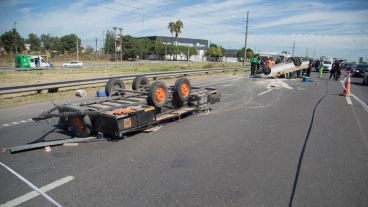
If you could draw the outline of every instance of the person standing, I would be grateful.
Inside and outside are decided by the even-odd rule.
[[[313,61],[311,60],[309,60],[309,64],[307,70],[306,76],[309,77],[310,77],[311,70],[313,63]]]
[[[250,59],[251,65],[251,77],[255,75],[256,67],[257,67],[258,59],[257,60],[256,56],[252,56],[254,57]]]
[[[333,81],[336,77],[336,60],[332,65],[330,72],[330,76],[329,79],[331,80],[332,77]]]
[[[341,75],[341,66],[338,60],[335,60],[334,66],[335,74],[335,80],[338,81]]]
[[[321,61],[319,65],[319,74],[320,76],[318,77],[322,78],[323,74],[323,62]]]

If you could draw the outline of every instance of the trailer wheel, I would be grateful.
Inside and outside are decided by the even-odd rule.
[[[84,138],[90,136],[93,130],[92,129],[92,124],[91,120],[89,116],[83,116],[85,117],[79,116],[73,116],[70,121],[73,134],[78,137]]]
[[[110,79],[109,79],[105,86],[105,90],[106,96],[112,96],[120,94],[123,96],[124,94],[124,92],[118,90],[121,89],[125,89],[125,85],[123,81],[117,78],[112,78]]]
[[[148,79],[144,76],[136,76],[133,81],[132,84],[132,89],[135,90],[143,91],[145,87],[143,86],[148,86],[150,83]]]
[[[178,107],[179,107],[183,106],[186,101],[190,98],[191,89],[191,85],[189,80],[186,78],[180,78],[178,79],[177,79],[174,85],[173,98],[172,102],[173,106]]]
[[[263,68],[263,72],[265,75],[269,75],[271,73],[271,69],[267,66],[263,65],[262,68]]]
[[[220,102],[221,98],[221,94],[222,93],[218,92],[214,94],[208,94],[208,99],[207,97],[208,103],[213,104],[219,102]]]
[[[168,94],[168,90],[166,86],[163,82],[157,81],[150,85],[148,92],[148,98],[147,100],[148,104],[157,107],[162,107],[167,102]]]

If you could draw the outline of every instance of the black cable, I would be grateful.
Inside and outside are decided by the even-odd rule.
[[[313,126],[315,114],[317,108],[321,101],[327,96],[328,92],[328,87],[327,78],[325,82],[326,84],[326,91],[325,93],[319,100],[316,104],[313,111],[312,116],[307,134],[299,157],[299,159],[296,174],[294,180],[293,187],[290,198],[288,207],[292,207],[293,202],[296,189],[298,181],[301,168],[304,155],[306,147],[310,134],[311,130]]]

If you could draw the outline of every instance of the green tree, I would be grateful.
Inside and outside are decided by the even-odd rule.
[[[254,52],[249,48],[247,48],[246,58],[249,59],[253,57],[254,56]],[[238,56],[241,61],[244,57],[244,47],[239,51]]]
[[[114,43],[115,39],[115,35],[113,31],[107,31],[105,36],[104,49],[104,53],[107,54],[114,54],[114,47],[115,47]],[[124,43],[123,45],[124,48]],[[124,42],[124,40],[122,41]]]
[[[222,47],[215,44],[210,44],[210,46],[207,51],[206,56],[213,60],[213,59],[217,61],[219,60],[219,58],[224,56],[225,54],[225,49]]]
[[[20,36],[18,32],[14,28],[10,31],[6,32],[3,34],[0,37],[5,51],[10,52],[10,51],[15,52],[17,51],[20,52],[25,49],[24,43],[25,43],[24,39]]]
[[[28,39],[26,41],[29,45],[30,43],[30,49],[34,51],[40,51],[41,49],[41,40],[36,34],[32,33],[31,32],[28,36]]]
[[[70,34],[62,37],[60,39],[63,49],[62,51],[65,52],[76,52],[77,46],[77,41],[78,39],[78,43],[79,49],[81,49],[80,44],[81,46],[81,41],[78,37],[78,36],[74,34]]]

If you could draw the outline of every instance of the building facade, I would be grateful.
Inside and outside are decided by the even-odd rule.
[[[177,38],[177,41],[174,37],[162,36],[148,36],[146,37],[141,37],[156,41],[160,41],[165,45],[176,45],[180,46],[193,47],[197,49],[198,53],[197,55],[189,57],[191,61],[202,61],[206,60],[205,53],[207,51],[208,47],[208,40],[201,39],[181,38]],[[187,60],[187,54],[180,54],[177,56],[177,60]],[[174,57],[169,56],[171,55],[166,55],[164,60],[173,60]],[[156,55],[150,55],[149,59],[156,59]]]

